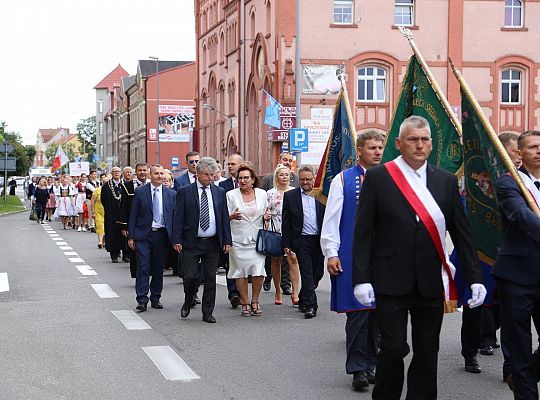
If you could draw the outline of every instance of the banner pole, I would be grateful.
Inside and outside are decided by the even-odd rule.
[[[461,138],[462,134],[462,128],[461,124],[459,120],[445,96],[438,84],[434,78],[427,64],[415,43],[413,35],[410,30],[402,26],[398,26],[399,31],[405,36],[418,60],[431,85],[435,91],[447,113],[451,121],[455,127]]]
[[[498,153],[509,172],[516,181],[530,209],[540,218],[540,210],[528,190],[525,186],[515,166],[511,160],[499,139],[498,136],[484,114],[474,95],[458,69],[454,65],[451,59],[449,57],[449,63],[455,76],[459,83],[463,92],[471,104],[474,110]]]

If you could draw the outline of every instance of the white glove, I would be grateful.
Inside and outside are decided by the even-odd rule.
[[[373,288],[370,283],[365,283],[363,284],[359,284],[355,285],[354,290],[354,294],[356,298],[362,305],[367,306],[371,306],[375,301],[375,297]]]
[[[468,303],[470,308],[474,308],[479,306],[482,305],[485,299],[487,292],[487,291],[483,284],[476,283],[471,285],[472,297],[468,301]]]

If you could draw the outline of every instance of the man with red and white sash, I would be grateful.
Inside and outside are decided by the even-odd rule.
[[[376,380],[372,399],[397,400],[401,398],[404,376],[403,358],[411,351],[407,342],[408,315],[411,314],[412,336],[414,351],[407,375],[407,399],[437,399],[437,369],[440,332],[445,301],[456,300],[456,292],[453,280],[454,268],[448,259],[444,235],[449,232],[462,264],[466,281],[471,285],[472,297],[468,302],[470,307],[480,306],[483,302],[486,291],[482,283],[482,275],[470,229],[459,197],[457,177],[426,162],[433,148],[429,122],[421,116],[411,116],[402,122],[396,144],[402,155],[387,164],[368,170],[364,182],[357,211],[353,247],[353,277],[354,293],[360,304],[369,305],[377,301],[376,316],[381,335],[381,349],[377,357]]]
[[[331,310],[340,313],[346,313],[347,318],[345,327],[346,339],[346,372],[353,375],[352,387],[357,390],[368,387],[370,383],[375,383],[375,365],[377,349],[377,332],[374,313],[369,311],[375,307],[361,305],[354,296],[352,282],[352,246],[355,222],[355,217],[364,176],[366,170],[379,165],[382,157],[384,135],[374,130],[368,130],[358,136],[356,142],[357,164],[335,176],[330,186],[323,225],[321,232],[321,248],[326,259],[327,269],[331,276]]]
[[[524,400],[538,399],[538,391],[537,382],[540,369],[540,358],[537,353],[532,355],[531,318],[536,321],[540,320],[540,218],[529,208],[517,183],[509,173],[497,180],[497,196],[505,236],[491,273],[496,277],[499,296],[499,304],[502,323],[501,332],[501,343],[508,356],[511,365],[512,379],[506,382],[513,382],[515,399]],[[518,148],[522,158],[522,166],[517,170],[526,188],[538,206],[540,206],[540,131],[526,131],[518,137]]]

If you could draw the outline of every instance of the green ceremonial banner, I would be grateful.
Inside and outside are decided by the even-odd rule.
[[[462,92],[462,123],[464,166],[464,175],[466,190],[466,208],[468,220],[472,230],[479,257],[485,263],[492,265],[498,253],[498,248],[503,238],[503,233],[500,215],[495,192],[495,185],[498,178],[507,172],[505,167],[494,146],[469,101],[466,94]]]
[[[399,127],[403,120],[412,115],[421,116],[429,120],[433,142],[433,150],[428,160],[431,164],[442,168],[450,172],[455,173],[459,170],[462,164],[462,153],[459,134],[448,115],[448,111],[442,104],[415,55],[409,60],[406,76],[402,84],[400,98],[393,117],[392,123],[385,142],[385,149],[383,154],[382,163],[389,162],[401,154],[395,147],[395,140],[399,134]]]

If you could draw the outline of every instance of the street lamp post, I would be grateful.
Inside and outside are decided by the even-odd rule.
[[[156,127],[157,149],[157,164],[160,164],[160,149],[159,126],[159,58],[157,57],[149,56],[149,58],[155,60],[156,80]]]

